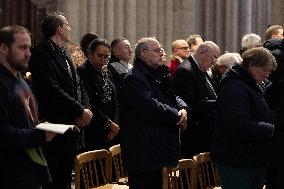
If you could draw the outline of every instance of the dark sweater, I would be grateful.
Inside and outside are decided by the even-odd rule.
[[[0,66],[0,171],[1,189],[28,187],[32,188],[48,181],[50,181],[45,159],[42,155],[40,147],[45,143],[45,135],[42,131],[38,130],[33,127],[37,122],[37,109],[35,100],[27,84],[19,74],[16,79],[5,67]]]

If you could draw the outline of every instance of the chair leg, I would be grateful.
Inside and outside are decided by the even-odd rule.
[[[169,183],[168,180],[169,180],[168,171],[167,167],[163,167],[162,170],[162,180],[163,178],[162,184],[162,188],[165,189],[169,189],[168,184]]]

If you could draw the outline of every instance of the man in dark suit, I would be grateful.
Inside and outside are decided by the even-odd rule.
[[[154,38],[143,38],[138,41],[135,50],[135,63],[133,68],[126,76],[120,94],[120,102],[121,106],[120,117],[122,158],[128,173],[129,189],[162,189],[162,167],[174,167],[178,164],[179,144],[179,130],[184,130],[187,125],[187,117],[186,104],[178,97],[174,95],[169,74],[168,69],[163,63],[162,59],[163,53],[160,43]]]
[[[181,148],[183,156],[187,158],[190,158],[197,153],[207,151],[209,151],[213,129],[214,123],[214,115],[216,95],[213,81],[210,81],[210,79],[206,72],[211,66],[215,64],[220,54],[220,50],[218,46],[214,43],[210,41],[201,43],[196,52],[195,52],[178,67],[176,74],[173,80],[176,93],[179,96],[185,101],[192,111],[191,115],[189,119],[189,128],[183,133],[182,140]]]
[[[87,108],[88,102],[87,95],[81,89],[78,76],[70,56],[63,45],[70,40],[70,32],[71,30],[66,19],[62,13],[52,13],[45,17],[42,24],[42,30],[45,40],[34,49],[30,61],[30,68],[32,75],[33,85],[34,91],[38,101],[39,107],[39,111],[41,118],[47,121],[55,123],[71,124],[75,124],[81,128],[90,123],[92,116],[92,112]],[[53,141],[48,144],[46,150],[48,164],[52,179],[52,185],[48,186],[48,188],[57,189],[65,189],[71,180],[71,173],[76,152],[76,147],[79,138],[76,133],[68,132],[64,134],[56,136]]]

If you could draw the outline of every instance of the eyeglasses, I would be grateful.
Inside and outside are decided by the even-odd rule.
[[[180,48],[176,48],[179,49],[184,50],[188,50],[190,48],[188,47],[178,47]]]
[[[102,60],[107,60],[107,62],[110,58],[110,55],[96,54],[97,57]]]
[[[158,48],[151,50],[153,49],[142,49],[145,50],[154,51],[156,53],[163,53],[163,48],[160,47]]]

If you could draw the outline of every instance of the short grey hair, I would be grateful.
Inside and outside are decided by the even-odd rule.
[[[236,64],[240,64],[241,63],[243,59],[242,59],[240,54],[238,53],[226,53],[224,54],[219,57],[217,62],[215,63],[220,66],[224,66],[228,68],[232,68],[231,67]]]
[[[157,40],[153,37],[146,37],[144,38],[140,38],[142,39],[138,40],[137,44],[135,46],[135,56],[136,58],[140,56],[143,49],[147,49],[148,47],[149,40],[150,41],[156,40],[155,41]]]
[[[258,35],[253,33],[249,33],[249,34],[244,35],[241,42],[241,48],[245,50],[255,47],[257,47],[261,45],[261,37]]]

